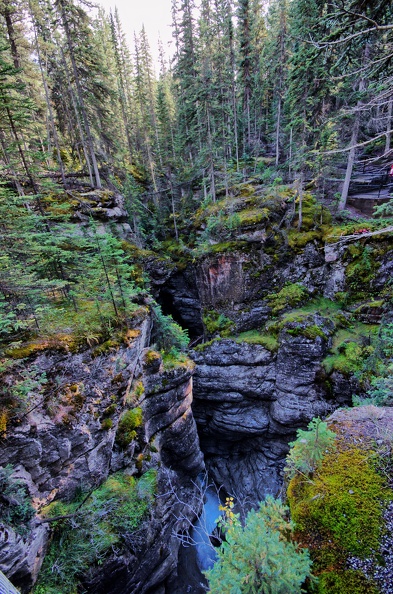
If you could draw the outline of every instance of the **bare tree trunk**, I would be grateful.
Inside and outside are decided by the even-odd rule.
[[[277,109],[276,130],[276,155],[275,162],[276,166],[278,166],[280,153],[279,152],[279,140],[281,121],[281,96],[279,96]]]
[[[38,38],[34,20],[33,12],[31,7],[31,3],[29,2],[31,17],[33,21],[33,25],[35,44],[39,66],[43,83],[48,114],[50,129],[53,135],[53,138],[56,150],[57,159],[61,175],[63,186],[65,186],[66,182],[64,168],[61,156],[59,140],[55,123],[54,118],[53,112],[48,86],[43,68]],[[49,142],[51,139],[49,133]]]
[[[391,145],[392,122],[393,104],[393,97],[390,97],[388,105],[387,126],[386,135],[385,154],[386,154],[390,151]]]
[[[358,109],[356,116],[354,124],[353,129],[348,157],[346,173],[341,195],[340,200],[338,204],[338,210],[344,210],[346,206],[351,178],[356,155],[356,147],[357,143],[360,124],[360,112]]]
[[[91,186],[94,186],[93,174],[90,161],[89,152],[86,145],[84,134],[81,122],[77,103],[74,92],[71,86],[68,68],[64,54],[62,48],[61,51],[62,60],[65,70],[67,78],[68,88],[76,120],[77,126],[79,133],[85,159],[86,165],[88,169],[89,177]]]
[[[350,143],[350,147],[345,178],[341,195],[338,205],[338,210],[340,211],[345,209],[346,207],[350,183],[356,156],[356,146],[357,146],[360,124],[362,99],[359,99],[357,104],[354,124]],[[365,47],[363,57],[363,62],[365,65],[368,61],[370,50],[368,43]],[[359,83],[359,91],[361,92],[365,90],[366,86],[366,79],[362,78]]]
[[[211,129],[210,113],[207,108],[207,113],[208,135],[208,142],[210,157],[210,163],[209,167],[210,169],[210,173],[211,185],[210,190],[212,197],[214,203],[216,200],[215,177],[214,165],[212,140]]]
[[[76,63],[70,30],[66,15],[65,13],[64,0],[60,0],[61,12],[63,25],[66,36],[72,67],[74,77],[77,90],[78,101],[81,112],[85,130],[92,163],[96,182],[96,187],[101,190],[102,187],[97,162],[95,154],[92,136],[83,97],[83,92],[82,88]]]
[[[303,196],[304,190],[303,192],[304,175],[303,171],[301,171],[298,183],[298,197],[299,201],[298,214],[298,230],[300,233],[301,229],[303,220]]]

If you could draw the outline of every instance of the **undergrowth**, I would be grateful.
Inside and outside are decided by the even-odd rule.
[[[150,470],[138,480],[123,473],[114,474],[109,478],[85,500],[86,496],[82,491],[72,503],[58,501],[51,504],[43,511],[48,518],[60,518],[52,523],[53,531],[52,539],[33,594],[76,594],[80,579],[92,565],[102,565],[109,553],[119,550],[126,534],[137,530],[147,515],[154,497],[156,486],[156,471]]]

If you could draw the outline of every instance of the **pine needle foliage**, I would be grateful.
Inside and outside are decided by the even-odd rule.
[[[298,473],[306,475],[313,473],[325,454],[333,449],[336,436],[328,427],[327,423],[318,418],[311,421],[308,425],[308,430],[303,430],[299,429],[297,432],[297,439],[289,444],[291,447],[291,451],[287,457],[285,470],[289,478],[293,478]]]
[[[260,503],[259,509],[250,511],[247,515],[244,528],[232,510],[234,502],[230,501],[225,512],[224,529],[226,541],[218,550],[218,559],[212,569],[206,572],[211,594],[289,594],[296,594],[301,592],[302,585],[311,572],[311,563],[307,549],[299,549],[296,543],[291,541],[293,525],[287,518],[288,508],[282,502],[268,496],[265,501]]]

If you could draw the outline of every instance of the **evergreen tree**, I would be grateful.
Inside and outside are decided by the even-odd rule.
[[[302,592],[302,586],[311,569],[311,561],[307,550],[301,549],[290,540],[294,525],[286,519],[288,509],[278,500],[269,497],[261,503],[258,510],[253,510],[247,515],[244,527],[240,524],[239,517],[232,512],[233,501],[229,500],[224,510],[226,514],[223,527],[226,539],[218,551],[218,558],[212,569],[206,572],[211,594],[231,594],[235,592],[250,594],[257,592],[261,594],[294,594]]]

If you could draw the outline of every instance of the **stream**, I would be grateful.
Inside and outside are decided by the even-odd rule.
[[[217,524],[217,520],[222,513],[219,508],[220,504],[220,500],[217,491],[214,487],[209,485],[205,488],[203,509],[201,514],[191,531],[190,540],[195,544],[189,545],[181,545],[179,551],[178,576],[175,583],[171,585],[171,594],[204,594],[208,589],[207,581],[202,572],[212,567],[217,556],[215,548],[211,543],[209,537],[213,532]],[[202,489],[204,487],[202,479]]]

